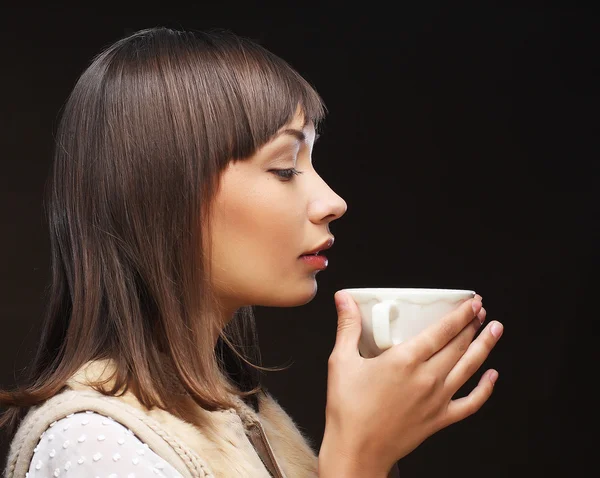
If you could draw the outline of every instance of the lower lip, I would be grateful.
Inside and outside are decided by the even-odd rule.
[[[312,267],[319,270],[323,270],[327,268],[328,260],[326,256],[322,255],[304,255],[299,257],[301,260]]]

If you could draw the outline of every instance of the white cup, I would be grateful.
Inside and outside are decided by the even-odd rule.
[[[359,351],[364,358],[371,358],[377,356],[387,349],[411,338],[456,308],[463,302],[475,296],[475,292],[470,290],[419,288],[353,288],[355,289],[343,289],[350,294],[357,304],[360,310],[362,318],[362,332],[359,344]]]

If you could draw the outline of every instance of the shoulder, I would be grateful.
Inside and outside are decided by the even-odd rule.
[[[42,433],[29,466],[29,477],[58,477],[70,474],[78,476],[95,476],[100,473],[104,476],[140,478],[147,477],[165,477],[169,478],[180,477],[174,468],[157,455],[130,430],[110,417],[94,412],[86,411],[71,414],[53,423]]]

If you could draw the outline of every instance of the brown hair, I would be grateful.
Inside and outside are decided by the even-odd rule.
[[[11,391],[0,391],[0,406],[7,409],[0,420],[0,426],[12,434],[26,410],[60,392],[69,378],[87,361],[106,358],[116,361],[114,388],[105,391],[98,383],[94,388],[110,396],[129,387],[146,408],[160,407],[187,419],[189,410],[174,410],[167,389],[169,380],[163,366],[166,359],[171,364],[178,381],[198,405],[210,410],[231,406],[229,392],[249,397],[261,390],[255,326],[251,307],[241,308],[225,329],[210,315],[215,306],[210,287],[206,245],[208,209],[218,186],[220,173],[230,161],[246,159],[292,119],[299,106],[307,120],[318,124],[325,111],[319,95],[293,68],[255,42],[225,31],[181,31],[160,27],[140,31],[119,40],[97,55],[79,78],[62,111],[56,134],[53,168],[47,187],[46,205],[52,253],[51,279],[47,295],[47,310],[38,347],[23,385]],[[222,382],[225,374],[236,386]],[[214,337],[219,334],[218,346],[215,350]],[[244,353],[237,351],[234,343],[243,347]]]

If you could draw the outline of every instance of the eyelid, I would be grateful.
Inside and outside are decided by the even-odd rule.
[[[300,171],[295,168],[284,168],[278,169],[274,168],[267,171],[274,174],[278,177],[285,182],[291,181],[294,177],[303,173],[303,171]]]

